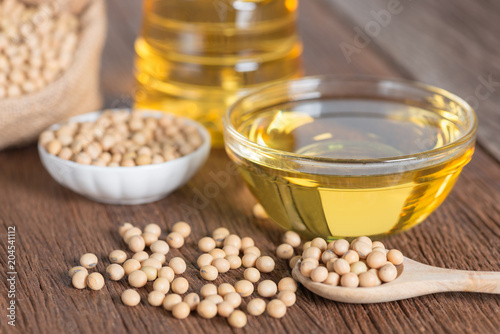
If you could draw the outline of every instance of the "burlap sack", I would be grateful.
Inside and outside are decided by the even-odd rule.
[[[106,21],[104,0],[91,0],[88,6],[81,14],[81,33],[73,61],[68,70],[57,79],[41,90],[35,93],[17,98],[11,98],[0,100],[0,150],[13,145],[18,146],[35,140],[40,132],[52,124],[73,116],[99,109],[101,105],[101,97],[99,91],[99,78],[101,54],[106,36]]]

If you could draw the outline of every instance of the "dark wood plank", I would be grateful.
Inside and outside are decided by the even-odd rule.
[[[469,0],[447,2],[427,0],[417,1],[401,0],[353,1],[319,0],[329,3],[334,11],[340,13],[346,24],[351,26],[351,36],[343,42],[355,47],[354,37],[356,36],[355,28],[365,32],[369,42],[367,48],[357,47],[360,53],[354,53],[351,58],[355,60],[371,49],[383,50],[383,54],[388,61],[393,61],[409,73],[407,77],[446,89],[462,97],[474,107],[479,117],[481,127],[478,133],[479,143],[500,161],[500,114],[497,109],[500,102],[500,47],[497,33],[500,29],[500,5],[494,1],[480,2]],[[389,14],[388,5],[400,2],[387,19],[376,21],[382,11]]]
[[[101,259],[97,269],[103,272],[107,263],[106,256],[113,248],[126,248],[116,232],[119,222],[131,221],[141,226],[151,222],[159,223],[167,230],[176,220],[186,219],[193,227],[193,235],[189,238],[185,247],[170,252],[168,258],[179,255],[193,264],[199,254],[195,245],[196,240],[221,225],[242,236],[252,236],[265,253],[272,254],[283,230],[266,221],[258,221],[250,215],[254,201],[238,176],[230,176],[230,181],[202,206],[192,206],[196,210],[191,215],[181,204],[190,203],[206,189],[207,184],[215,184],[211,175],[227,169],[229,162],[222,150],[215,151],[204,169],[188,185],[162,201],[142,206],[113,206],[94,203],[56,184],[42,168],[34,148],[0,153],[0,182],[3,186],[0,205],[2,231],[13,225],[17,227],[18,315],[18,327],[26,330],[38,328],[44,333],[65,331],[71,329],[87,332],[109,330],[136,332],[145,330],[152,332],[174,326],[178,332],[204,331],[209,332],[230,330],[223,318],[207,321],[194,316],[185,321],[174,320],[168,312],[142,304],[134,308],[124,307],[119,300],[119,295],[128,285],[123,282],[106,282],[106,288],[98,292],[73,289],[66,272],[84,252],[95,252]],[[496,296],[457,293],[431,296],[404,301],[377,305],[349,305],[327,301],[300,288],[297,304],[291,308],[283,320],[275,320],[263,315],[258,319],[251,317],[245,331],[259,331],[298,332],[334,330],[341,332],[417,332],[423,329],[432,332],[492,332],[500,326],[500,317],[494,317],[492,311],[500,307],[500,299]],[[425,222],[411,231],[387,240],[388,245],[402,249],[409,257],[433,265],[460,269],[483,270],[499,270],[499,250],[497,246],[500,235],[500,167],[480,148],[449,198],[438,211]],[[185,275],[191,283],[191,291],[198,291],[203,282],[194,266],[190,265]],[[268,277],[275,279],[290,274],[285,262],[278,261],[278,270]],[[242,269],[224,275],[216,282],[234,282],[242,277]],[[0,285],[5,292],[5,272],[1,273]],[[6,243],[1,242],[2,254],[6,252]],[[4,308],[6,300],[3,294],[0,306]],[[2,256],[0,263],[6,268],[6,260]],[[145,297],[149,286],[140,293]],[[26,163],[20,168],[18,161]]]

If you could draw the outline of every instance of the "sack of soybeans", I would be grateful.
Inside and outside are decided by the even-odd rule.
[[[0,149],[12,146],[18,146],[34,141],[41,132],[50,125],[75,115],[100,109],[101,97],[99,91],[100,58],[106,34],[105,0],[1,0],[0,5]]]

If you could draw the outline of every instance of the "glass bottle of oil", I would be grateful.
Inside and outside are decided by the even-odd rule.
[[[144,0],[144,10],[141,34],[136,42],[136,78],[139,86],[136,95],[136,107],[157,109],[175,113],[194,119],[202,123],[212,132],[214,146],[222,146],[222,115],[235,100],[253,89],[272,82],[298,76],[301,72],[300,59],[302,48],[296,29],[296,12],[299,0]]]

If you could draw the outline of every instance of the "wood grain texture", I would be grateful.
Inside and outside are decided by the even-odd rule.
[[[255,202],[239,176],[231,174],[231,164],[223,151],[215,150],[204,168],[186,186],[159,202],[138,206],[112,206],[92,202],[58,185],[43,168],[34,147],[22,149],[0,152],[0,265],[3,269],[0,274],[1,333],[67,333],[71,332],[156,333],[161,332],[184,333],[268,332],[283,333],[375,333],[494,333],[500,328],[500,298],[496,296],[466,293],[450,293],[376,305],[349,305],[325,300],[300,287],[297,302],[280,321],[267,316],[249,317],[249,325],[241,330],[232,330],[222,318],[205,320],[196,315],[179,322],[163,309],[150,307],[144,302],[136,308],[125,307],[119,300],[119,293],[129,286],[123,282],[108,282],[102,291],[78,290],[72,288],[66,272],[71,266],[76,265],[81,254],[91,251],[99,255],[98,271],[103,272],[107,264],[106,256],[112,249],[125,247],[117,233],[119,222],[130,221],[142,226],[154,221],[168,230],[177,220],[187,220],[193,227],[193,233],[183,248],[169,253],[169,258],[178,255],[193,263],[199,254],[195,246],[196,240],[222,225],[243,236],[252,236],[265,253],[272,254],[283,231],[270,222],[252,218],[251,209]],[[406,233],[387,239],[385,244],[399,248],[410,258],[434,266],[468,270],[500,271],[500,164],[480,146],[470,164],[466,167],[455,188],[443,205],[421,225]],[[423,67],[417,57],[412,63],[407,53],[396,54],[393,47],[372,43],[348,64],[337,45],[352,38],[352,16],[346,19],[345,12],[323,0],[302,1],[300,26],[305,45],[305,66],[308,74],[336,73],[359,73],[411,78],[417,74],[441,71],[442,63],[430,63]],[[109,0],[108,5],[109,29],[107,46],[103,55],[102,84],[108,106],[129,105],[133,82],[132,74],[133,42],[140,19],[140,3],[132,0]],[[17,321],[15,330],[6,324],[5,311],[7,305],[6,258],[7,226],[17,226]],[[424,28],[421,21],[407,17],[409,23],[398,25],[399,41],[411,40],[414,32]],[[420,10],[433,22],[451,5],[419,1]],[[190,266],[185,274],[192,286],[191,291],[198,291],[203,282],[194,266]],[[464,59],[464,65],[488,67],[488,61],[481,61],[481,50],[473,50],[475,60]],[[427,48],[427,56],[446,53],[449,46],[437,44],[428,49],[423,38],[421,48]],[[469,0],[454,1],[456,16],[465,8],[480,9]],[[277,269],[270,277],[274,279],[291,274],[286,264],[279,260]],[[227,280],[233,282],[243,277],[241,268],[218,279],[217,283]],[[480,25],[495,27],[499,22],[488,15]],[[463,84],[464,78],[458,69],[450,83]],[[214,175],[230,175],[227,184],[216,183]],[[449,23],[458,30],[464,22],[456,20]],[[489,0],[491,11],[498,10],[498,4]],[[152,286],[148,286],[140,291],[144,298]],[[417,48],[408,42],[399,42],[407,48]],[[500,126],[494,117],[489,119],[493,126]],[[210,195],[200,200],[200,194],[211,191]]]
[[[350,26],[350,37],[342,41],[354,47],[358,50],[343,61],[355,60],[370,49],[383,50],[384,58],[392,61],[408,73],[407,78],[420,81],[443,88],[463,98],[473,106],[477,113],[480,121],[480,129],[478,136],[481,145],[500,161],[500,112],[498,108],[500,101],[500,46],[497,33],[500,29],[500,6],[498,2],[492,1],[480,2],[469,0],[449,2],[399,0],[354,1],[320,0],[329,4],[333,11],[340,13],[346,26]],[[362,48],[354,40],[356,33],[355,28],[361,30],[367,39],[368,47]],[[393,6],[394,3],[400,3],[397,7]]]

